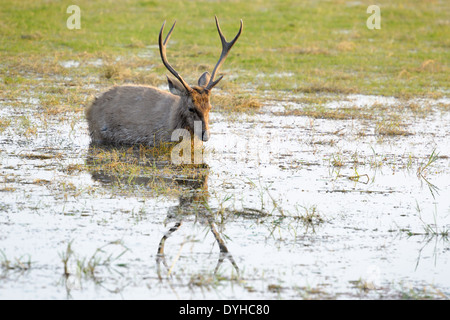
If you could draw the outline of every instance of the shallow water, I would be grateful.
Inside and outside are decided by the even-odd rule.
[[[0,117],[7,117],[17,124],[25,115],[36,129],[36,135],[26,135],[20,125],[11,125],[0,136],[0,298],[38,298],[42,299],[91,298],[133,299],[146,298],[168,299],[197,298],[219,299],[382,298],[419,297],[448,298],[450,294],[450,248],[446,234],[450,227],[450,113],[434,110],[425,117],[404,116],[410,135],[381,137],[376,132],[374,123],[364,120],[313,119],[309,117],[273,115],[271,111],[283,109],[283,103],[267,101],[261,114],[240,116],[232,119],[220,113],[210,115],[212,137],[206,146],[205,165],[199,176],[165,170],[166,162],[159,162],[152,174],[121,177],[110,176],[87,165],[92,157],[86,124],[81,114],[40,117],[39,100],[26,101],[26,107],[13,110],[5,100],[0,106]],[[343,101],[334,101],[329,104],[338,107],[351,99],[353,104],[391,103],[395,106],[395,98],[352,96]],[[178,193],[154,192],[158,185],[173,180]],[[439,155],[420,176],[417,171],[425,166],[434,149]],[[166,237],[162,251],[161,242]]]

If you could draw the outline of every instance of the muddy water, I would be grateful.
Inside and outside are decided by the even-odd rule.
[[[426,117],[404,116],[410,135],[380,136],[372,122],[364,120],[340,120],[274,115],[271,111],[283,109],[283,104],[268,101],[260,114],[230,119],[219,113],[212,113],[212,137],[207,146],[203,166],[197,173],[167,170],[167,162],[156,160],[147,163],[135,155],[141,166],[153,166],[152,173],[118,176],[100,171],[91,165],[92,157],[85,121],[80,113],[41,117],[38,99],[24,101],[25,108],[13,109],[4,100],[0,108],[0,117],[11,119],[12,124],[0,136],[0,298],[111,298],[116,299],[155,298],[159,299],[200,298],[298,299],[305,298],[353,298],[450,297],[450,248],[446,233],[450,228],[450,139],[450,113],[433,110]],[[373,103],[374,97],[354,96],[352,102],[361,105]],[[434,149],[439,156],[424,168]],[[27,133],[26,126],[34,128],[34,134]],[[160,184],[167,190],[156,190]],[[167,192],[168,186],[177,192]],[[396,103],[395,99],[383,103]]]

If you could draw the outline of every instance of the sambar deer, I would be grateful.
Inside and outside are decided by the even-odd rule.
[[[175,129],[185,129],[196,135],[203,141],[207,141],[210,137],[208,120],[211,108],[210,99],[211,91],[223,77],[223,75],[215,80],[216,75],[232,47],[240,36],[243,28],[243,23],[240,19],[240,29],[232,41],[227,42],[221,30],[217,16],[215,16],[216,25],[222,44],[222,53],[211,74],[207,72],[203,73],[198,80],[198,86],[190,86],[169,63],[166,56],[166,46],[175,26],[176,20],[163,42],[162,40],[165,23],[164,21],[159,34],[159,50],[163,64],[177,80],[167,77],[170,93],[151,86],[137,85],[129,85],[115,86],[95,100],[86,111],[86,116],[88,123],[91,139],[94,144],[143,144],[151,146],[155,146],[163,142],[170,142],[172,133]],[[201,122],[201,130],[194,130],[194,125],[196,121]]]

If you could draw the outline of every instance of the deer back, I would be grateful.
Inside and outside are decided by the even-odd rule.
[[[155,145],[155,142],[166,141],[170,141],[171,128],[170,119],[170,115],[179,105],[181,99],[177,96],[150,86],[116,86],[106,92],[94,101],[92,105],[87,109],[86,116],[89,125],[92,141],[96,143],[141,144]]]

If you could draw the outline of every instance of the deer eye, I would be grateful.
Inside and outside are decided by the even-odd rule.
[[[195,111],[195,109],[191,107],[188,108],[189,112],[194,113]]]

